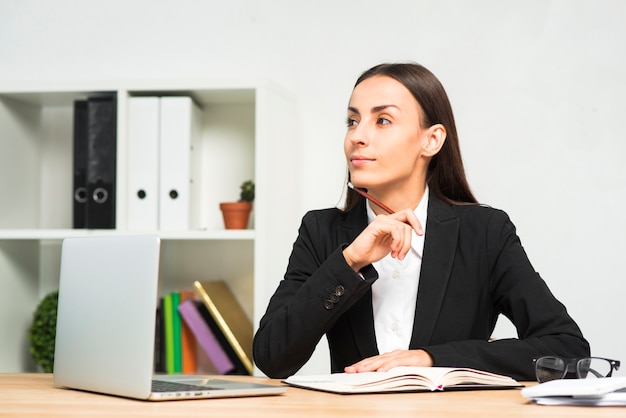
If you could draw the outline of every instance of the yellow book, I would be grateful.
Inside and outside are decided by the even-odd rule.
[[[233,350],[249,374],[253,374],[252,350],[253,334],[253,327],[251,322],[226,283],[222,281],[195,281],[194,286],[201,299],[204,304]]]

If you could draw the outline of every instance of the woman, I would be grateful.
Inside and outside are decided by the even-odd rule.
[[[306,363],[320,339],[326,334],[329,343],[332,372],[384,371],[396,366],[442,366],[469,367],[504,374],[520,380],[534,379],[533,357],[553,355],[569,358],[589,356],[589,346],[576,324],[530,264],[508,216],[500,210],[478,205],[468,186],[464,172],[452,110],[443,86],[431,72],[416,63],[378,65],[363,73],[357,81],[348,106],[348,127],[344,144],[350,182],[396,212],[389,213],[349,188],[345,208],[311,211],[304,216],[285,274],[268,306],[254,339],[254,356],[257,366],[270,377],[281,378],[294,374]],[[508,317],[516,327],[520,338],[489,341],[499,313]]]

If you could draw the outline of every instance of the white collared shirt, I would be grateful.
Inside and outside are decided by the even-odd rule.
[[[411,248],[404,260],[398,261],[389,254],[377,262],[372,263],[378,273],[379,278],[372,286],[372,297],[374,320],[374,326],[378,349],[381,354],[398,349],[408,349],[412,334],[417,298],[417,294],[424,244],[424,235],[418,236],[414,231],[412,235]],[[429,191],[427,186],[424,195],[414,212],[425,232],[427,216],[428,198]],[[367,205],[368,224],[372,222],[376,216],[371,208],[371,203]]]

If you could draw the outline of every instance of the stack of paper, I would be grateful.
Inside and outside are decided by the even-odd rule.
[[[568,379],[551,381],[525,388],[521,391],[522,395],[532,400],[538,404],[547,405],[572,405],[595,406],[626,406],[626,377],[607,377],[609,378],[589,379]]]

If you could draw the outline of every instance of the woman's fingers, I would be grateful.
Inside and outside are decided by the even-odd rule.
[[[423,350],[395,350],[382,354],[364,359],[344,369],[345,373],[354,373],[380,371],[387,371],[392,368],[400,366],[416,366],[429,367],[433,365],[433,361],[429,354]]]
[[[409,210],[405,210],[389,215],[378,215],[344,251],[344,256],[349,265],[358,271],[366,265],[379,260],[388,254],[402,261],[411,249],[412,232],[423,234],[423,229],[419,221],[413,212]]]

